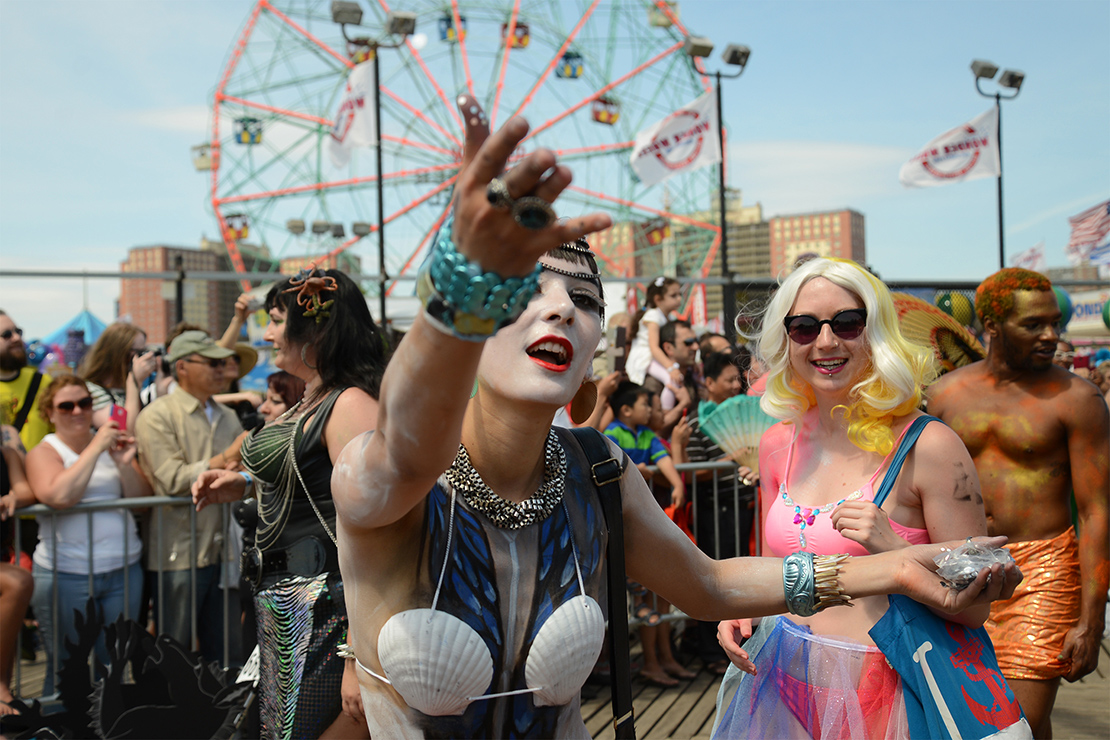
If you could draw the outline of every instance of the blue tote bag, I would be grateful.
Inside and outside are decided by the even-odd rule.
[[[984,627],[973,629],[943,619],[918,602],[900,595],[890,595],[888,611],[868,633],[901,677],[911,740],[1006,738],[1031,738],[1032,734],[1019,705],[999,669],[993,645]],[[922,416],[915,420],[907,431],[874,500],[880,507],[892,487],[906,456],[927,423],[940,420],[930,416]]]

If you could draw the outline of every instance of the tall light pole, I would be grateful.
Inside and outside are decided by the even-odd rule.
[[[362,10],[358,3],[347,0],[333,0],[331,4],[332,21],[340,25],[344,39],[348,42],[370,47],[372,53],[374,77],[374,106],[378,225],[378,270],[380,323],[383,331],[386,323],[386,284],[387,278],[385,260],[383,159],[381,128],[381,94],[379,57],[378,50],[384,48],[398,48],[405,43],[405,37],[414,33],[416,18],[415,13],[400,11],[389,11],[384,30],[387,37],[399,37],[399,40],[390,43],[377,39],[372,40],[365,38],[352,39],[347,36],[346,25],[361,25]]]
[[[724,74],[719,70],[713,73],[716,84],[716,101],[718,141],[722,157],[719,167],[720,256],[722,277],[726,281],[722,291],[724,334],[731,341],[735,333],[736,302],[735,293],[735,285],[728,263],[728,238],[725,169],[727,158],[724,141],[723,110],[721,80],[737,78],[742,74],[750,57],[751,51],[749,47],[730,43],[722,54],[722,60],[728,65],[736,67],[734,74]],[[690,36],[686,38],[685,51],[691,58],[706,58],[712,52],[713,44],[708,38]]]
[[[1013,90],[1013,95],[1003,96],[999,90],[992,94],[983,91],[980,86],[980,81],[984,79],[993,79],[999,68],[991,62],[983,60],[975,60],[969,65],[975,77],[976,88],[980,95],[989,98],[993,97],[995,101],[997,124],[998,167],[997,186],[999,245],[999,269],[1005,268],[1004,228],[1003,223],[1002,146],[1002,129],[1000,101],[1004,99],[1011,100],[1017,97],[1024,79],[1024,73],[1016,70],[1004,70],[998,80],[999,85]]]

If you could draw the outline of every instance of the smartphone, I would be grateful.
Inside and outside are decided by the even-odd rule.
[[[126,430],[127,426],[127,412],[125,408],[116,404],[112,404],[110,410],[110,420],[116,422],[120,430]]]
[[[1075,369],[1089,368],[1090,358],[1088,355],[1084,355],[1080,356],[1074,356],[1072,368]]]

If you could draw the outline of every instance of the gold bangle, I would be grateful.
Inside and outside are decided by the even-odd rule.
[[[350,646],[346,643],[339,643],[336,650],[337,656],[343,659],[355,659],[356,656]]]
[[[834,555],[818,555],[813,558],[815,583],[815,608],[817,612],[832,606],[852,606],[851,596],[845,593],[839,581],[842,565],[850,556],[842,553]]]

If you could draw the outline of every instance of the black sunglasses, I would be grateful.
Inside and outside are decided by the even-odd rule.
[[[87,396],[77,401],[65,401],[57,403],[54,407],[58,410],[67,413],[72,413],[76,407],[84,411],[92,408],[93,404],[93,400],[91,396]]]
[[[694,345],[699,341],[695,338],[689,338],[683,341],[684,345],[689,347]]]
[[[0,338],[6,340],[10,340],[14,336],[22,337],[24,332],[22,328],[16,327],[17,328],[4,330],[3,332],[0,332]]]
[[[182,360],[188,363],[209,365],[208,366],[213,369],[222,368],[226,365],[226,359],[217,359],[195,360]]]
[[[815,341],[821,333],[823,325],[828,324],[835,335],[841,339],[850,340],[858,338],[863,332],[866,326],[866,309],[849,309],[838,312],[830,319],[818,320],[815,316],[805,315],[799,315],[787,316],[784,320],[784,325],[789,338],[797,344],[806,345]]]

